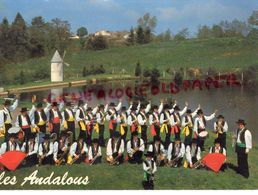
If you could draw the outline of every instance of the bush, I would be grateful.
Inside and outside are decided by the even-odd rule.
[[[177,71],[174,77],[174,81],[177,86],[180,86],[182,84],[183,78],[182,74],[178,72]]]
[[[88,49],[97,50],[103,50],[108,48],[108,43],[105,37],[100,35],[101,36],[93,36],[90,38],[89,39],[87,43],[87,47]]]

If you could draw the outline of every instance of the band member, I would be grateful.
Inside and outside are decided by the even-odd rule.
[[[211,147],[209,153],[220,153],[226,156],[226,149],[225,148],[221,146],[220,141],[220,139],[216,138],[214,141],[214,146]]]
[[[153,152],[155,163],[156,161],[157,166],[164,166],[165,162],[166,153],[163,145],[161,142],[161,138],[159,136],[155,136],[154,139],[153,143],[150,145],[149,146],[148,150],[149,152]]]
[[[181,112],[179,106],[175,106],[174,108],[174,112],[172,114],[172,125],[171,130],[173,135],[175,135],[175,138],[180,138],[181,128],[180,130],[181,124],[181,116],[186,112],[188,105],[188,104],[186,101],[184,109]]]
[[[13,133],[8,135],[9,139],[9,140],[5,142],[1,145],[1,149],[0,154],[3,154],[8,151],[17,151],[15,150],[19,151],[20,149],[16,142],[17,136],[18,135]]]
[[[146,158],[143,162],[144,179],[142,183],[143,184],[143,188],[147,190],[153,190],[154,188],[154,175],[157,170],[157,167],[155,162],[153,158],[153,153],[148,151],[146,154],[143,154],[147,157]]]
[[[194,122],[193,118],[197,115],[197,112],[200,108],[200,104],[199,106],[193,113],[191,109],[187,109],[186,114],[187,115],[183,117],[182,122],[182,128],[183,126],[182,134],[186,135],[185,136],[185,138],[184,143],[186,147],[187,145],[191,144],[193,132],[193,126]]]
[[[24,145],[24,149],[21,151],[27,154],[26,158],[25,159],[25,167],[31,167],[35,165],[39,162],[38,155],[37,157],[39,147],[37,146],[39,146],[38,141],[37,143],[35,139],[36,137],[36,133],[31,133],[28,138],[27,140],[28,140]]]
[[[49,124],[50,132],[52,133],[56,133],[57,137],[59,137],[60,130],[61,126],[62,117],[61,113],[59,109],[59,106],[57,102],[53,102],[52,104],[52,108],[49,111]]]
[[[206,116],[204,115],[202,110],[200,108],[197,112],[197,118],[196,118],[194,123],[194,127],[193,129],[195,133],[195,137],[198,138],[198,144],[201,148],[202,151],[206,150],[204,149],[204,145],[205,137],[200,137],[200,133],[204,131],[205,131],[206,126],[206,122],[213,119],[215,116],[217,112],[217,110],[212,114],[210,116]]]
[[[66,162],[67,162],[68,153],[68,149],[66,144],[67,132],[66,134],[63,130],[63,132],[61,132],[60,137],[57,142],[56,140],[54,143],[53,154],[53,158],[55,162],[56,165],[60,165],[65,163]]]
[[[226,136],[228,129],[228,125],[224,118],[224,116],[220,115],[216,118],[218,119],[214,124],[214,131],[217,135],[217,137],[220,141],[222,147],[226,149]]]
[[[105,120],[105,114],[107,109],[107,105],[105,106],[101,104],[100,106],[99,104],[99,110],[97,114],[96,115],[96,120],[98,125],[99,131],[99,145],[103,147],[105,146],[104,136],[105,124],[104,126]]]
[[[138,136],[138,132],[136,131],[135,130],[132,134],[132,138],[127,143],[127,144],[128,162],[133,163],[138,163],[138,164],[142,163],[142,156],[145,148],[144,141],[140,138]]]
[[[106,120],[109,121],[109,126],[110,138],[114,137],[113,136],[113,134],[116,130],[117,125],[118,111],[120,110],[121,106],[121,101],[116,107],[115,105],[112,101],[109,105],[110,108],[109,109],[107,113]]]
[[[137,107],[134,105],[133,105],[130,110],[131,110],[129,115],[128,118],[127,122],[131,132],[131,134],[135,131],[137,131],[138,127],[138,121],[136,113]]]
[[[85,120],[86,118],[85,109],[87,106],[87,104],[83,104],[85,103],[81,100],[79,100],[78,103],[78,109],[77,109],[75,117],[80,129],[79,137],[83,137],[84,142],[86,142],[87,134],[87,130]]]
[[[137,116],[138,126],[138,130],[140,134],[141,132],[141,137],[143,140],[146,146],[147,142],[147,119],[145,111],[146,107],[146,106],[142,104],[140,107],[140,111]]]
[[[94,120],[92,112],[92,108],[90,107],[88,107],[86,111],[85,122],[87,130],[87,134],[86,143],[88,146],[91,145],[92,137],[93,130],[94,124]]]
[[[94,139],[92,140],[92,144],[89,148],[89,161],[90,165],[93,165],[101,163],[102,154],[101,152],[101,148],[99,144],[99,140],[98,139]]]
[[[195,138],[193,138],[190,145],[186,145],[186,153],[187,167],[193,168],[193,165],[198,161],[201,159],[201,150],[200,148],[197,144],[197,139]]]
[[[50,164],[50,165],[54,164],[53,157],[53,145],[54,145],[52,141],[50,141],[50,136],[49,134],[45,134],[44,138],[43,136],[44,141],[39,146],[39,164],[37,165],[43,165]]]
[[[153,105],[152,110],[153,111],[149,116],[149,123],[151,127],[151,134],[153,137],[156,136],[160,136],[160,122],[159,115],[160,113],[157,105]]]
[[[106,152],[107,158],[107,162],[111,165],[118,165],[122,163],[123,161],[124,146],[124,142],[122,138],[121,140],[120,133],[116,131],[113,133],[113,137],[108,140],[107,148]]]
[[[128,117],[127,110],[125,106],[122,106],[121,111],[122,112],[118,115],[118,119],[117,121],[119,124],[119,128],[121,136],[121,137],[124,141],[125,142],[126,142],[127,132],[128,132],[127,121]]]
[[[75,116],[74,111],[71,107],[71,102],[66,102],[66,105],[64,111],[62,112],[63,126],[65,131],[68,132],[66,131],[71,131],[73,134],[73,138],[75,141]]]
[[[162,134],[164,130],[166,134],[165,143],[164,143],[165,145],[165,149],[167,149],[171,141],[170,140],[171,134],[171,130],[172,118],[170,113],[170,109],[172,109],[172,108],[169,104],[165,104],[163,109],[164,109],[160,116],[160,122],[161,126],[160,131]]]
[[[73,133],[70,131],[68,131],[67,134],[65,141],[65,145],[66,145],[68,151],[70,151],[70,148],[72,144],[73,144],[75,140],[73,138]]]
[[[8,131],[12,126],[12,117],[11,112],[15,111],[18,105],[18,100],[17,98],[11,106],[11,100],[5,100],[4,105],[3,103],[3,108],[4,109],[0,110],[0,132],[4,133],[5,137],[5,141],[9,140],[8,139]]]
[[[23,107],[20,112],[20,113],[22,113],[17,116],[16,125],[16,126],[21,128],[21,129],[25,134],[25,140],[27,140],[27,139],[31,133],[32,132],[31,125],[31,121],[30,117],[32,114],[33,113],[28,114],[28,111],[26,107]]]
[[[236,147],[237,159],[238,165],[237,172],[242,175],[246,178],[249,178],[249,174],[248,157],[249,150],[252,149],[252,136],[250,130],[247,129],[245,121],[243,119],[239,119],[236,123],[238,124],[238,128],[234,137],[234,138],[236,141]]]
[[[88,149],[86,143],[84,141],[84,136],[82,135],[78,137],[78,141],[73,143],[70,149],[68,158],[67,163],[69,165],[75,164],[79,164],[83,162],[86,162],[87,160]]]
[[[24,147],[26,142],[25,139],[25,135],[24,131],[20,130],[17,134],[17,138],[16,142],[20,150],[22,151],[26,150],[22,147]],[[28,138],[27,139],[28,141]]]
[[[168,159],[167,157],[169,166],[174,167],[180,167],[182,166],[182,162],[185,152],[185,147],[184,143],[182,143],[180,138],[175,138],[175,141],[171,143],[170,144],[168,148],[168,155],[167,153]]]

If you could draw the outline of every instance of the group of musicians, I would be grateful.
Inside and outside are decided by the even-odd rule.
[[[206,129],[207,121],[214,119],[216,116],[217,110],[209,116],[205,116],[200,106],[194,111],[188,108],[188,104],[186,101],[184,109],[180,109],[176,102],[161,101],[160,105],[151,105],[151,101],[145,102],[138,101],[130,104],[128,108],[122,105],[121,100],[116,106],[113,102],[105,105],[99,105],[93,108],[81,100],[76,103],[69,101],[54,102],[50,103],[45,99],[41,102],[36,102],[35,96],[32,100],[32,109],[22,108],[15,121],[12,117],[12,112],[18,107],[18,98],[12,102],[6,99],[0,112],[0,131],[4,136],[4,143],[2,143],[0,154],[6,153],[6,151],[19,150],[26,153],[27,157],[21,166],[28,166],[50,164],[54,164],[59,165],[85,162],[89,164],[94,164],[101,163],[102,156],[101,147],[106,147],[106,160],[111,165],[119,165],[125,160],[131,163],[143,163],[147,184],[156,170],[156,166],[163,166],[178,167],[183,166],[193,168],[195,163],[201,159],[201,152],[205,151],[204,142],[208,135]],[[238,128],[234,136],[238,161],[238,172],[248,178],[249,174],[247,158],[249,150],[252,148],[252,139],[250,131],[246,127],[246,122],[240,118],[237,122]],[[226,137],[228,129],[228,125],[223,116],[218,114],[217,119],[214,123],[214,131],[217,135],[214,146],[209,149],[211,153],[221,153],[226,155]],[[109,139],[105,141],[104,135],[106,120],[108,123]],[[20,131],[16,133],[9,132],[12,126],[20,127]],[[79,135],[76,137],[75,127],[77,122],[79,129]],[[91,139],[94,131],[98,134],[98,138]],[[165,133],[165,140],[160,139],[162,133]],[[148,140],[148,134],[150,134],[153,140]],[[143,161],[143,153],[146,157]],[[186,160],[183,164],[184,156]],[[144,154],[144,150],[148,151]]]

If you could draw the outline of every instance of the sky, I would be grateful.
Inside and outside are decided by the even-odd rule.
[[[0,0],[0,21],[4,16],[8,18],[9,22],[12,22],[17,12],[20,12],[28,24],[30,23],[32,18],[36,16],[43,16],[46,22],[54,18],[58,18],[69,21],[72,32],[76,32],[79,27],[83,26],[87,28],[90,34],[100,30],[119,31],[128,30],[133,26],[137,26],[137,19],[148,12],[153,16],[157,16],[158,22],[155,32],[158,34],[165,31],[169,28],[174,34],[182,29],[187,27],[193,36],[197,31],[198,25],[204,25],[205,24],[210,26],[223,20],[230,20],[237,19],[245,22],[251,14],[253,10],[258,10],[258,0]]]

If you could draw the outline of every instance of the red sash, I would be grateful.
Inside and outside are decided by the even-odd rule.
[[[113,123],[115,123],[115,120],[110,120],[109,125],[109,129],[113,130]]]
[[[60,118],[59,117],[56,117],[53,119],[53,123],[56,124],[60,123]]]
[[[24,125],[26,126],[21,126],[22,129],[27,129],[31,127],[28,125]]]
[[[152,123],[151,128],[151,132],[150,132],[152,137],[156,136],[156,133],[154,125]]]
[[[172,126],[171,131],[172,134],[178,133],[179,131],[179,129],[177,125],[173,125],[175,126]]]

